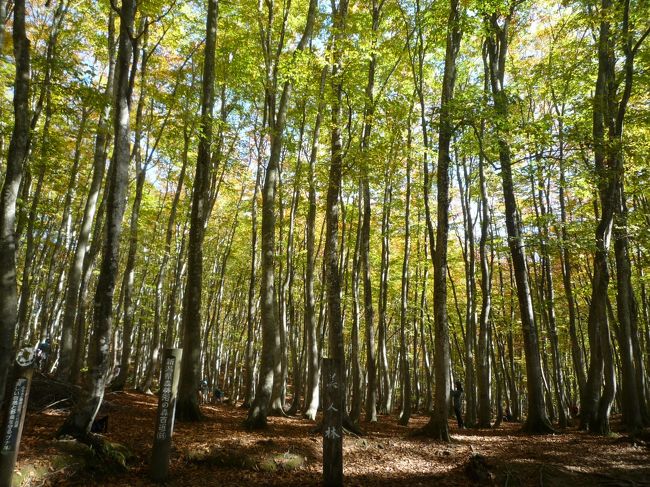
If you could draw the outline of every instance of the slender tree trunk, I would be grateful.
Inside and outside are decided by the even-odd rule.
[[[564,149],[563,138],[563,127],[562,120],[560,117],[560,128],[558,129],[560,134],[559,146],[560,156],[560,177],[559,194],[561,225],[562,257],[562,272],[564,291],[567,302],[569,322],[569,331],[571,342],[571,349],[574,369],[576,376],[579,392],[579,397],[583,397],[587,381],[585,370],[584,358],[577,334],[576,320],[576,305],[573,291],[572,272],[572,260],[568,244],[569,238],[567,227],[567,218],[565,188],[566,185],[563,153]]]
[[[205,225],[209,211],[208,204],[212,166],[211,155],[214,95],[215,64],[218,6],[218,0],[208,0],[207,5],[206,35],[204,57],[201,103],[201,119],[199,129],[199,140],[196,171],[193,188],[188,249],[187,279],[183,303],[183,357],[181,369],[176,414],[180,421],[196,421],[203,418],[199,408],[198,397],[201,369],[200,363],[201,347],[201,317],[203,258],[203,241],[205,233]]]
[[[508,113],[508,99],[504,90],[505,66],[508,47],[508,29],[514,9],[506,17],[500,19],[496,13],[490,14],[487,20],[490,33],[487,38],[490,72],[490,81],[495,109],[498,118],[497,123],[499,154],[501,166],[501,175],[505,207],[505,215],[508,238],[515,278],[521,318],[527,371],[528,411],[525,427],[527,431],[537,433],[549,433],[553,431],[545,411],[543,388],[543,375],[540,357],[537,324],[535,319],[529,283],[525,249],[518,217],[513,182],[510,146],[507,139]]]
[[[371,215],[370,186],[369,176],[370,170],[369,166],[370,162],[368,153],[375,109],[374,94],[375,75],[377,62],[377,53],[373,48],[370,55],[368,71],[368,78],[365,90],[365,101],[361,145],[362,158],[363,162],[361,182],[363,199],[363,217],[361,233],[361,258],[364,292],[364,313],[366,336],[366,363],[367,373],[366,410],[366,421],[377,422],[377,381],[376,356],[374,338],[374,312],[372,298],[372,290],[370,260],[370,237]],[[372,29],[373,43],[378,30],[383,1],[372,0]]]
[[[438,146],[437,195],[437,245],[433,256],[434,278],[435,349],[435,389],[434,410],[430,420],[424,429],[426,435],[446,442],[450,441],[447,419],[449,413],[451,384],[450,371],[449,327],[447,309],[447,254],[449,223],[449,181],[450,147],[453,131],[452,111],[450,106],[453,101],[456,76],[456,61],[462,37],[460,21],[460,8],[458,0],[451,0],[448,22],[445,61],[441,99],[440,125]]]
[[[393,389],[391,385],[387,346],[387,332],[388,322],[387,318],[388,286],[390,266],[390,213],[392,201],[392,179],[388,168],[385,175],[385,183],[382,213],[382,238],[380,275],[378,336],[379,344],[379,371],[381,378],[381,394],[380,409],[383,414],[390,414],[392,408],[393,396],[392,398]]]
[[[600,201],[600,217],[595,236],[596,248],[593,265],[592,290],[588,322],[590,345],[590,359],[587,383],[584,396],[581,400],[581,428],[588,427],[594,431],[607,432],[609,427],[609,418],[603,418],[600,414],[608,414],[612,406],[604,404],[608,399],[613,400],[615,389],[614,377],[609,369],[612,362],[606,304],[610,275],[607,261],[610,247],[616,188],[616,176],[608,165],[612,162],[607,158],[605,144],[605,127],[608,116],[607,95],[609,88],[609,73],[613,62],[612,55],[609,51],[610,25],[606,19],[600,22],[598,49],[598,72],[593,103],[593,128],[595,168],[598,176],[598,189]],[[605,11],[611,7],[611,0],[603,0],[601,6]],[[605,373],[605,392],[600,397],[603,369]]]
[[[477,368],[478,372],[478,426],[482,428],[489,428],[492,417],[491,400],[491,364],[489,351],[492,347],[490,343],[491,301],[491,293],[492,287],[491,280],[492,274],[489,263],[487,245],[489,230],[489,205],[485,172],[485,162],[483,157],[479,155],[479,182],[481,199],[480,204],[481,217],[480,221],[481,227],[481,234],[479,244],[479,249],[481,272],[480,286],[481,290],[481,308],[479,318],[479,340]],[[500,396],[497,403],[500,409]],[[496,388],[500,391],[498,382]],[[501,415],[496,419],[500,421]]]
[[[47,334],[50,327],[52,316],[55,315],[57,296],[52,297],[52,293],[61,293],[64,264],[66,255],[62,255],[62,246],[64,250],[63,254],[67,254],[66,247],[70,238],[70,217],[72,201],[75,192],[81,157],[81,146],[85,135],[89,112],[88,107],[83,107],[80,122],[79,129],[75,143],[75,149],[72,167],[63,206],[63,210],[59,227],[57,231],[54,248],[51,252],[43,299],[44,311],[42,315],[39,334],[41,339]],[[58,271],[57,286],[53,282],[53,278],[55,267]]]
[[[93,331],[91,339],[89,355],[89,371],[81,398],[59,431],[59,435],[68,434],[81,439],[86,439],[103,398],[105,386],[110,375],[111,358],[110,343],[113,312],[113,298],[119,262],[119,247],[123,215],[126,205],[126,196],[130,155],[130,140],[129,113],[131,97],[131,88],[129,84],[130,66],[133,48],[132,41],[136,4],[134,0],[123,0],[120,10],[120,31],[117,66],[114,126],[115,140],[107,198],[107,220],[102,263],[98,279],[93,312]]]
[[[327,287],[327,298],[329,333],[329,353],[338,368],[340,381],[339,386],[342,392],[346,390],[346,377],[344,347],[341,310],[341,280],[339,262],[339,244],[338,240],[339,224],[339,201],[341,190],[342,169],[343,163],[341,109],[343,93],[342,65],[343,51],[342,41],[345,35],[348,7],[348,0],[339,0],[338,5],[333,4],[332,63],[331,86],[332,91],[331,112],[331,156],[327,194],[325,246],[325,252]],[[344,414],[346,410],[346,399],[343,392],[340,396],[340,404],[332,405]]]
[[[171,254],[171,247],[178,210],[179,203],[185,181],[188,161],[188,156],[190,141],[190,128],[185,122],[183,134],[183,147],[181,168],[178,177],[178,181],[171,207],[165,235],[165,247],[160,266],[156,280],[156,289],[154,319],[154,326],[162,330],[163,322],[163,285],[167,272],[168,265]],[[174,320],[170,318],[168,325],[173,325],[165,330],[164,343],[166,348],[173,348],[173,326]],[[175,302],[176,298],[176,294],[177,284],[174,282],[168,301]],[[182,262],[182,258],[177,259]]]
[[[130,373],[130,364],[132,348],[131,336],[133,331],[134,311],[133,297],[136,259],[138,244],[138,228],[140,212],[146,174],[146,160],[143,166],[141,146],[143,117],[145,99],[146,71],[148,56],[147,52],[148,36],[148,26],[143,33],[141,48],[140,91],[136,114],[133,156],[136,168],[135,193],[133,197],[129,234],[129,245],[125,270],[122,284],[123,304],[124,308],[123,317],[122,350],[119,373],[112,385],[113,390],[122,390],[125,386]]]
[[[18,314],[19,336],[23,336],[23,332],[29,319],[28,312],[28,305],[34,290],[30,282],[36,273],[33,269],[36,251],[35,234],[35,226],[47,165],[47,161],[50,150],[50,129],[53,115],[52,104],[52,79],[59,33],[67,8],[66,1],[60,1],[55,10],[47,44],[42,86],[31,121],[31,130],[28,142],[28,155],[32,135],[35,131],[43,106],[45,107],[45,118],[41,134],[39,160],[34,166],[38,168],[38,176],[37,185],[31,197],[31,202],[27,227],[27,240],[21,286],[21,295]]]
[[[38,207],[42,193],[42,189],[45,177],[46,169],[46,165],[41,159],[38,173],[37,182],[33,193],[31,196],[31,201],[26,228],[26,232],[25,255],[21,282],[20,299],[18,311],[18,324],[20,335],[23,335],[26,330],[30,329],[29,322],[29,305],[32,292],[31,280],[35,273],[33,269],[36,262],[36,247],[35,238],[37,233],[35,229]],[[49,122],[44,128],[45,133],[49,133]]]
[[[75,330],[76,338],[74,342],[70,380],[71,383],[76,384],[79,380],[84,361],[87,354],[87,329],[86,325],[88,304],[88,293],[89,285],[93,272],[96,259],[101,249],[103,242],[103,235],[105,227],[104,219],[106,211],[107,192],[105,189],[97,212],[97,216],[92,238],[91,244],[85,256],[82,267],[82,273],[79,290],[78,307],[77,315],[75,325]],[[110,178],[106,184],[109,185]]]
[[[105,169],[107,154],[107,142],[109,137],[111,104],[107,102],[100,112],[98,124],[95,138],[92,175],[89,192],[87,196],[75,249],[67,275],[67,282],[61,335],[59,364],[57,370],[57,375],[59,379],[72,381],[74,345],[80,290],[84,264],[92,230],[92,224],[96,211],[98,198],[100,193]],[[104,93],[107,100],[113,96],[114,70],[115,65],[114,16],[112,9],[109,14],[108,29],[108,52],[109,56],[107,81]]]
[[[275,233],[276,219],[275,210],[276,188],[280,161],[282,152],[288,107],[292,86],[290,81],[284,82],[279,100],[275,92],[277,85],[277,57],[273,61],[270,36],[273,25],[273,13],[274,3],[267,3],[269,23],[265,31],[262,27],[260,33],[266,60],[267,77],[265,90],[266,106],[270,113],[269,126],[271,133],[271,146],[262,193],[261,249],[262,253],[261,263],[262,273],[261,296],[262,341],[263,341],[259,380],[254,400],[245,424],[250,428],[261,428],[266,426],[267,418],[270,410],[283,411],[280,403],[270,404],[272,397],[278,399],[277,394],[273,396],[273,391],[278,389],[278,383],[282,381],[280,357],[280,336],[277,318],[277,298],[275,288]],[[317,8],[316,0],[310,0],[305,29],[294,54],[304,50],[311,35]],[[286,27],[286,16],[283,21],[282,33]],[[280,44],[278,56],[282,48]]]
[[[23,173],[23,164],[28,153],[29,127],[29,105],[31,74],[30,69],[30,42],[26,35],[25,18],[25,0],[16,0],[13,7],[14,19],[12,36],[15,62],[15,78],[13,98],[14,124],[7,157],[7,165],[0,200],[0,274],[2,278],[0,282],[0,409],[4,403],[7,375],[14,358],[12,347],[18,317],[17,302],[15,217],[17,199]]]
[[[245,369],[245,392],[244,401],[242,407],[249,408],[253,400],[255,391],[254,378],[254,335],[255,317],[257,305],[255,295],[257,264],[257,240],[258,236],[257,225],[257,198],[259,193],[262,171],[262,161],[260,151],[258,151],[258,163],[255,186],[251,203],[251,252],[250,277],[248,293],[247,320],[247,331]]]
[[[359,293],[359,284],[360,252],[362,221],[362,187],[360,183],[357,202],[358,213],[357,228],[352,266],[352,271],[351,282],[353,301],[353,319],[351,335],[351,352],[350,356],[352,379],[352,394],[350,412],[350,418],[352,422],[358,424],[360,418],[362,405],[361,380],[360,346],[359,333],[360,312]]]
[[[315,419],[319,403],[319,391],[320,367],[318,327],[315,310],[314,279],[315,257],[315,225],[317,205],[316,195],[315,165],[318,154],[318,142],[324,106],[323,96],[327,74],[327,68],[323,68],[321,75],[318,111],[313,129],[311,150],[309,160],[308,211],[306,225],[306,261],[304,301],[305,301],[304,324],[307,331],[307,388],[305,400],[305,417],[311,420]]]
[[[399,419],[399,424],[407,426],[411,415],[411,385],[409,356],[406,334],[408,319],[409,279],[410,235],[410,210],[411,188],[411,171],[412,161],[410,155],[407,155],[405,208],[404,219],[404,249],[402,271],[400,315],[400,361],[402,392],[402,398],[401,413]],[[410,112],[408,119],[410,127]],[[414,369],[418,368],[416,363]]]
[[[617,212],[614,233],[614,247],[616,267],[617,291],[616,298],[619,324],[618,331],[619,352],[621,357],[622,394],[623,407],[622,411],[627,430],[635,435],[643,426],[643,413],[647,413],[643,387],[638,387],[637,380],[637,368],[642,367],[643,360],[642,356],[635,356],[633,342],[638,335],[632,336],[632,330],[637,328],[637,306],[631,279],[631,264],[628,249],[628,243],[627,208],[623,186],[623,180],[619,184],[617,200]]]
[[[540,303],[546,303],[546,309],[541,311],[543,322],[548,326],[548,336],[551,347],[551,355],[553,366],[553,381],[558,413],[559,427],[563,429],[568,426],[568,409],[564,393],[564,378],[562,368],[557,330],[555,308],[555,293],[553,281],[552,264],[547,242],[549,241],[548,214],[550,203],[548,193],[544,188],[544,183],[542,179],[541,155],[537,153],[536,157],[538,168],[531,170],[531,188],[539,236],[539,240],[541,264],[541,284],[539,294]],[[553,422],[552,405],[552,400],[547,400],[549,407],[549,415]],[[543,352],[545,370],[548,371],[546,356]],[[539,179],[535,179],[535,172],[539,172]]]
[[[290,350],[285,350],[285,372],[284,382],[286,390],[286,378],[288,374],[289,351],[291,352],[293,372],[293,387],[292,402],[289,415],[295,415],[300,402],[301,388],[301,371],[298,371],[298,355],[296,335],[297,324],[294,319],[294,307],[293,294],[295,275],[295,266],[293,256],[296,250],[294,245],[295,223],[300,197],[300,187],[302,180],[302,149],[304,141],[306,107],[303,106],[301,121],[299,132],[298,151],[294,176],[292,195],[289,213],[289,226],[285,258],[286,262],[286,271],[281,292],[284,303],[283,319],[287,337],[285,347]]]
[[[477,411],[476,378],[476,310],[477,306],[476,295],[476,265],[474,231],[474,225],[475,221],[472,215],[470,200],[471,173],[467,169],[467,161],[463,157],[462,164],[455,165],[460,193],[461,205],[465,230],[462,244],[465,272],[466,305],[465,314],[466,331],[465,336],[465,382],[464,386],[466,407],[464,420],[466,425],[473,427],[476,423]]]

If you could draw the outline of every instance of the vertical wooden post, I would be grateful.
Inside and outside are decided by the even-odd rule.
[[[323,482],[326,487],[338,487],[343,486],[343,444],[342,439],[343,435],[342,420],[343,415],[342,406],[342,396],[345,392],[342,388],[338,364],[335,359],[323,358],[323,375],[322,379],[324,400],[323,405]]]
[[[7,398],[8,403],[3,420],[2,437],[2,442],[0,446],[0,487],[11,487],[14,469],[20,444],[33,372],[33,350],[23,348],[14,367],[15,382],[10,394]]]
[[[150,475],[153,480],[161,482],[167,479],[169,467],[169,460],[173,430],[174,420],[182,354],[182,349],[169,349],[164,350],[162,361],[159,400],[150,468]]]

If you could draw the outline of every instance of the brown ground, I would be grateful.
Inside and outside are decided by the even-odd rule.
[[[344,443],[344,472],[346,485],[355,486],[398,485],[402,486],[431,485],[451,486],[474,485],[543,486],[650,485],[650,448],[643,442],[633,444],[620,433],[604,438],[572,430],[559,435],[536,437],[521,435],[517,424],[505,424],[497,430],[458,430],[450,423],[454,443],[448,445],[409,436],[412,431],[426,422],[425,416],[414,416],[408,428],[397,425],[394,417],[382,416],[377,424],[361,424],[367,435],[360,438],[346,435]],[[314,423],[296,418],[270,418],[268,430],[250,433],[242,428],[245,410],[224,404],[203,407],[208,421],[195,424],[176,424],[174,435],[175,447],[171,459],[169,486],[232,486],[265,485],[290,486],[321,485],[321,437],[312,431]],[[155,485],[146,479],[152,442],[156,398],[135,392],[108,393],[104,409],[109,415],[108,440],[126,445],[134,454],[125,473],[105,473],[78,469],[55,459],[61,455],[62,443],[52,438],[65,413],[49,410],[28,414],[17,466],[27,473],[29,467],[40,468],[40,479],[25,480],[24,485],[71,485],[142,486]],[[468,463],[475,452],[487,459],[488,470],[481,482],[474,481]],[[284,459],[293,454],[304,460],[304,465],[290,470],[283,468]],[[209,451],[216,452],[217,461],[209,461]],[[279,465],[275,471],[269,471],[268,462]]]

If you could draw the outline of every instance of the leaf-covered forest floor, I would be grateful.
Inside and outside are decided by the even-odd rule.
[[[571,429],[561,434],[549,436],[527,436],[519,432],[520,424],[504,423],[497,429],[487,430],[470,429],[458,430],[450,420],[453,444],[443,444],[409,434],[427,422],[425,415],[415,415],[407,427],[398,426],[395,416],[381,416],[377,424],[362,423],[364,437],[346,436],[344,440],[344,473],[346,486],[398,485],[403,486],[430,485],[453,486],[472,485],[543,486],[650,485],[650,444],[643,441],[632,443],[625,435],[615,433],[608,437],[598,437]],[[321,485],[321,436],[314,432],[314,423],[298,418],[270,417],[268,430],[251,432],[241,426],[247,411],[227,404],[202,406],[207,421],[199,423],[176,423],[168,486],[234,486],[263,485],[292,486]],[[147,479],[157,401],[155,396],[129,391],[107,394],[99,416],[109,414],[107,440],[125,445],[133,453],[125,471],[105,471],[79,446],[69,441],[56,441],[53,436],[65,417],[66,411],[47,410],[28,413],[18,463],[24,485],[131,486],[155,485]],[[484,456],[485,463],[469,460],[477,454]],[[470,468],[477,463],[488,468]]]

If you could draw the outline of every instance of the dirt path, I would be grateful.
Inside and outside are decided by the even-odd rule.
[[[650,485],[650,449],[644,444],[634,446],[621,435],[602,438],[571,430],[563,434],[539,437],[526,436],[519,433],[517,424],[505,424],[497,430],[458,430],[450,423],[454,443],[447,445],[409,436],[412,431],[426,422],[426,416],[415,416],[408,428],[397,425],[395,417],[382,416],[377,424],[361,424],[367,435],[361,438],[346,436],[344,443],[344,470],[347,486],[398,485],[402,486],[433,485],[451,486],[472,485],[545,486]],[[315,424],[305,420],[293,418],[270,418],[268,430],[260,432],[248,432],[241,427],[246,411],[228,405],[204,406],[207,421],[195,424],[176,424],[174,435],[175,446],[170,469],[172,474],[167,485],[178,486],[321,485],[321,440],[319,434],[311,432]],[[65,416],[62,412],[50,411],[28,414],[18,465],[23,473],[26,485],[69,485],[142,486],[155,485],[147,480],[147,471],[152,442],[156,398],[133,392],[107,394],[104,410],[109,416],[108,440],[126,445],[135,454],[126,473],[106,473],[75,460],[80,454],[69,449],[69,442],[58,442],[51,437]],[[468,470],[470,456],[480,454],[487,463],[487,471]],[[29,482],[29,472],[35,473]]]

